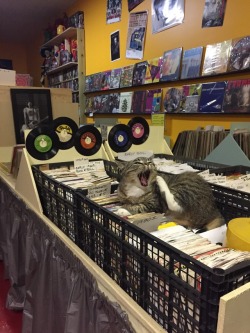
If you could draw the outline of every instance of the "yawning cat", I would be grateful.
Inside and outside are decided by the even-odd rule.
[[[184,172],[180,174],[158,174],[152,159],[141,157],[129,162],[118,162],[121,177],[118,189],[118,193],[119,199],[123,206],[117,212],[118,215],[123,216],[146,212],[156,212],[165,213],[167,219],[187,227],[200,229],[203,228],[208,230],[220,226],[225,223],[218,209],[211,189],[208,183],[200,176],[194,172]]]

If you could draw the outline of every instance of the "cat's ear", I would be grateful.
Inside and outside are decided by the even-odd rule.
[[[118,170],[119,172],[123,171],[124,167],[125,167],[126,163],[125,161],[117,160],[115,160],[116,166],[117,164]]]

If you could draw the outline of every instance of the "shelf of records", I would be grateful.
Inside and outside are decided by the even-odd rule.
[[[215,114],[232,113],[250,113],[250,78],[233,80],[190,84],[177,87],[170,87],[163,90],[162,88],[145,90],[140,90],[124,92],[104,93],[96,95],[87,95],[86,100],[85,111],[87,114],[92,113],[131,113],[140,114],[155,113],[159,112],[179,114],[187,113],[189,114],[196,113],[204,114],[211,113]]]
[[[188,130],[180,132],[174,145],[172,151],[175,156],[181,156],[184,158],[188,158],[198,160],[204,160],[209,154],[213,152],[216,147],[230,134],[230,130],[226,130],[217,126],[209,126],[209,128],[193,130]],[[237,129],[231,133],[235,141],[239,146],[245,155],[250,159],[250,129],[245,128],[241,129]]]
[[[245,36],[203,46],[195,47],[190,49],[184,50],[180,47],[166,51],[161,55],[157,57],[126,66],[88,75],[85,78],[85,93],[89,92],[114,89],[125,88],[133,86],[138,86],[163,82],[169,82],[186,79],[201,78],[205,76],[214,76],[229,73],[247,71],[250,69],[250,36]]]

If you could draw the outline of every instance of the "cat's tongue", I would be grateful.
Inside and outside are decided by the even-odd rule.
[[[140,181],[142,186],[148,186],[148,181],[147,177],[146,177],[143,175],[140,176]]]

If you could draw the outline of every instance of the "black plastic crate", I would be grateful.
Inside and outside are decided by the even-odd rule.
[[[44,215],[47,217],[56,225],[73,241],[77,244],[79,243],[78,236],[77,213],[77,190],[84,195],[87,195],[88,191],[79,189],[73,189],[66,185],[61,183],[45,174],[40,169],[41,165],[33,165],[32,168],[33,173],[39,196],[43,210]],[[52,163],[48,165],[49,169],[55,169],[64,166],[69,169],[73,166],[73,162],[65,162],[63,163]],[[113,177],[113,162],[103,160],[106,172],[111,177]],[[117,187],[117,185],[112,186],[110,191],[114,191]]]
[[[155,237],[98,205],[83,195],[78,194],[78,216],[80,248],[100,267],[147,312],[163,327],[170,333],[216,333],[220,297],[246,283],[250,281],[250,262],[245,262],[227,270],[218,269],[214,270]]]
[[[213,194],[216,199],[217,205],[225,219],[227,223],[232,219],[239,217],[250,217],[250,193],[244,192],[236,189],[229,188],[216,184],[209,183],[213,191]],[[230,166],[222,168],[219,168],[215,170],[210,170],[210,173],[214,173],[220,175],[229,176],[235,174],[250,174],[250,167],[239,165],[241,166]]]

